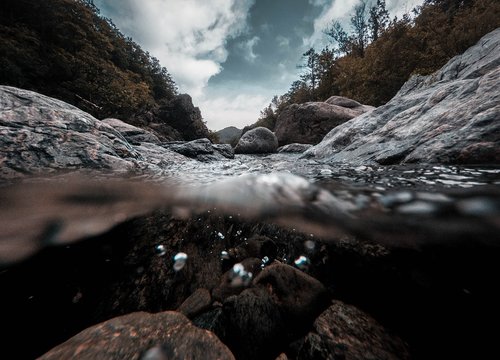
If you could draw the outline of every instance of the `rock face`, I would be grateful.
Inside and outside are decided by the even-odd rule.
[[[213,145],[208,139],[200,139],[189,142],[179,142],[162,143],[156,135],[143,129],[125,123],[117,119],[106,119],[101,121],[69,104],[34,92],[6,86],[0,86],[0,178],[4,179],[21,177],[32,174],[45,174],[56,171],[68,171],[80,169],[113,171],[124,174],[144,174],[161,175],[171,164],[192,161],[191,158],[203,161],[217,160],[234,157],[234,152],[228,144]]]
[[[235,153],[245,153],[249,154],[254,153],[273,153],[277,151],[278,145],[278,141],[275,134],[267,128],[262,127],[258,127],[245,133],[240,139],[235,149]]]
[[[338,359],[355,360],[374,359],[401,360],[410,358],[405,345],[399,338],[389,335],[386,330],[371,317],[353,306],[347,305],[339,301],[334,301],[332,305],[315,320],[312,331],[300,342],[298,359],[327,359],[331,360]]]
[[[184,140],[193,140],[201,138],[205,138],[209,135],[208,130],[202,119],[201,113],[198,107],[195,107],[190,96],[186,94],[180,94],[166,104],[160,107],[157,113],[157,118],[155,121],[159,123],[159,127],[164,122],[175,128],[183,136]]]
[[[354,164],[373,162],[381,164],[412,163],[450,163],[461,164],[500,163],[500,28],[486,35],[475,45],[462,54],[453,58],[440,70],[429,76],[415,76],[408,81],[391,101],[372,112],[365,114],[337,127],[327,134],[321,143],[307,151],[305,155],[332,162],[346,161]]]
[[[281,146],[292,143],[300,143],[315,144],[319,143],[330,130],[343,123],[365,112],[373,109],[373,107],[362,105],[350,99],[339,97],[331,97],[325,102],[310,102],[302,104],[293,104],[280,113],[276,123],[275,132]]]
[[[230,126],[216,132],[219,138],[219,141],[222,143],[230,144],[231,142],[240,137],[242,133],[242,129],[239,129],[233,126]]]
[[[109,320],[86,329],[39,358],[43,360],[69,359],[76,358],[84,360],[100,359],[105,360],[132,359],[186,359],[190,358],[217,359],[234,359],[234,357],[226,346],[212,333],[206,330],[202,330],[192,325],[188,319],[180,313],[168,312],[153,314],[142,312],[136,312]]]

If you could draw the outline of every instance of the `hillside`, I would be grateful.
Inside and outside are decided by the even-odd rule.
[[[237,128],[233,126],[231,126],[220,130],[216,132],[218,136],[220,143],[225,143],[230,144],[232,143],[240,137],[242,133],[242,130]]]
[[[191,139],[208,136],[208,131],[197,108],[193,106],[190,97],[185,95],[179,99],[175,83],[165,67],[130,38],[125,37],[110,20],[102,17],[92,0],[2,0],[0,7],[0,84],[33,90],[62,100],[76,106],[98,118],[115,117],[131,124],[151,129],[164,139]]]

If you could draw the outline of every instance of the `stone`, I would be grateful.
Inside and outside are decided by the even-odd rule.
[[[231,145],[227,144],[212,144],[213,147],[215,151],[222,155],[224,157],[229,159],[233,159],[235,154],[234,151],[234,150]]]
[[[414,76],[405,84],[392,100],[373,111],[362,115],[335,128],[326,135],[321,143],[307,151],[303,156],[310,157],[329,162],[347,162],[354,164],[378,163],[383,165],[405,163],[483,164],[498,164],[500,160],[500,92],[500,28],[483,37],[479,42],[464,53],[453,58],[442,68],[429,76]]]
[[[190,319],[203,312],[209,308],[212,302],[211,294],[209,290],[203,288],[199,288],[188,297],[179,307],[177,311],[183,314]]]
[[[310,144],[292,143],[279,147],[277,150],[278,153],[302,153],[311,148],[314,145]]]
[[[328,304],[328,293],[323,285],[319,281],[304,273],[288,265],[277,262],[263,269],[253,282],[253,286],[243,291],[239,295],[228,297],[223,304],[223,311],[226,321],[226,336],[223,341],[230,347],[237,358],[246,359],[253,359],[265,357],[277,357],[284,346],[296,338],[304,334],[315,319]]]
[[[154,353],[169,359],[201,358],[206,359],[235,359],[228,348],[211,332],[197,328],[182,314],[174,312],[165,312],[154,314],[143,312],[136,312],[109,320],[86,329],[48,352],[40,357],[41,360],[71,359],[76,358],[84,360],[100,359],[105,360],[134,359],[146,359]],[[155,360],[163,357],[154,357]]]
[[[258,127],[243,134],[235,148],[235,153],[244,153],[248,154],[257,153],[273,153],[277,151],[278,145],[278,141],[275,134],[270,130],[266,128],[262,127]]]
[[[314,322],[312,331],[300,342],[297,358],[305,360],[320,359],[332,360],[337,359],[354,360],[377,359],[395,360],[410,359],[407,348],[403,341],[397,337],[389,334],[375,319],[353,306],[335,300],[330,307],[321,314]]]
[[[337,126],[343,123],[374,108],[367,106],[360,105],[353,107],[354,101],[346,98],[342,98],[338,97],[337,102],[330,99],[330,103],[326,102],[309,102],[301,104],[293,104],[284,109],[280,114],[276,122],[275,133],[281,146],[293,143],[298,143],[315,144],[319,143],[328,132]]]
[[[145,143],[159,144],[161,142],[157,136],[150,132],[141,128],[128,124],[118,119],[111,118],[107,118],[101,121],[112,127],[116,130],[120,132],[127,141],[131,144],[135,145],[139,145]]]
[[[54,173],[60,171],[68,172],[82,169],[91,170],[111,171],[117,174],[161,174],[162,170],[159,165],[188,160],[188,159],[153,143],[145,142],[136,147],[127,141],[120,131],[125,131],[126,135],[139,134],[143,140],[157,141],[155,136],[132,126],[122,123],[118,120],[101,121],[69,104],[31,91],[0,85],[0,164],[0,178],[5,179],[21,178],[29,175]]]

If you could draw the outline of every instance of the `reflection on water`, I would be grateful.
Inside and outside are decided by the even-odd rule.
[[[173,164],[160,176],[126,180],[110,178],[110,174],[102,174],[106,181],[95,181],[80,176],[58,177],[45,181],[31,179],[15,186],[0,187],[0,262],[8,263],[28,256],[44,246],[62,244],[100,233],[127,219],[144,214],[158,208],[169,208],[177,217],[187,219],[201,211],[211,211],[258,221],[270,221],[317,236],[327,241],[334,241],[343,233],[352,233],[360,238],[382,243],[387,246],[420,246],[424,244],[446,241],[477,242],[497,246],[500,223],[500,167],[426,166],[415,165],[399,166],[358,166],[353,168],[347,164],[326,164],[288,154],[274,154],[265,156],[241,155],[232,160],[208,162],[191,161],[181,164]],[[211,230],[216,237],[224,240],[224,234]],[[179,267],[187,260],[183,258],[177,262]],[[161,255],[161,245],[155,250]]]

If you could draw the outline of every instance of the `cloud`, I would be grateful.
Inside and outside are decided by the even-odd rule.
[[[112,19],[123,32],[132,37],[146,50],[159,59],[162,65],[166,67],[173,76],[181,91],[190,93],[194,98],[201,96],[204,88],[210,78],[221,71],[221,65],[227,58],[228,54],[225,47],[227,39],[237,36],[246,30],[248,13],[255,0],[150,0],[146,1],[134,0],[123,0],[119,2],[114,0],[97,0],[96,4],[112,14]]]
[[[244,42],[239,45],[239,48],[243,51],[244,57],[248,62],[253,63],[257,59],[258,55],[254,51],[254,47],[259,43],[260,39],[258,36],[255,36],[248,40],[248,41]]]
[[[228,126],[234,126],[241,128],[256,122],[260,114],[260,110],[269,104],[271,96],[245,94],[243,93],[231,98],[227,96],[213,96],[201,100],[199,105],[203,110],[203,118],[210,119],[209,124],[209,128],[219,130]]]
[[[279,34],[276,38],[276,41],[280,47],[288,48],[290,45],[290,39],[284,36],[280,35]]]

